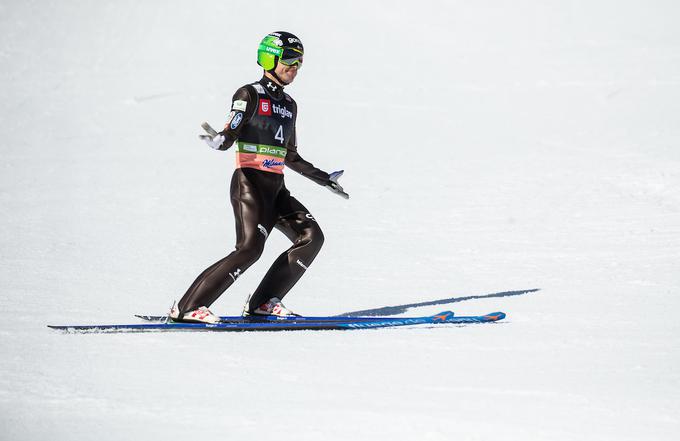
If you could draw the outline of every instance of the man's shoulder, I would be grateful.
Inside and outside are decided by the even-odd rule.
[[[242,94],[247,93],[251,95],[265,94],[265,90],[259,83],[255,82],[256,83],[249,83],[244,85],[240,87],[236,90],[235,94]]]
[[[288,93],[284,92],[284,97],[285,101],[292,103],[292,105],[297,106],[296,102]]]
[[[250,90],[254,90],[256,94],[261,95],[265,95],[266,93],[265,89],[264,88],[259,82],[253,82],[255,83],[250,83],[242,87],[247,87],[252,89]]]
[[[253,83],[249,83],[240,87],[234,95],[236,100],[237,95],[240,99],[244,99],[248,98],[248,101],[256,100],[260,97],[271,97],[271,96],[263,85],[259,82],[255,82]],[[297,108],[297,102],[287,93],[283,90],[283,100],[288,103]],[[274,98],[279,100],[282,98]]]
[[[237,89],[234,94],[233,97],[234,100],[242,100],[250,102],[254,102],[257,101],[259,95],[264,95],[266,93],[263,87],[258,83],[250,83],[242,86]]]

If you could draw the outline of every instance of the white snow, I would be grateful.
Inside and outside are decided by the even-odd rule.
[[[108,440],[164,438],[319,440],[671,440],[680,429],[679,322],[675,315],[680,299],[680,4],[672,1],[493,1],[345,2],[7,1],[0,4],[0,283],[0,440]],[[327,237],[323,251],[285,303],[294,310],[313,315],[376,310],[421,316],[449,309],[460,315],[505,311],[509,318],[495,325],[332,332],[221,334],[66,335],[49,330],[47,324],[134,322],[133,313],[163,313],[205,267],[231,251],[235,236],[227,186],[233,169],[233,152],[214,152],[197,139],[203,119],[220,128],[235,88],[260,77],[254,54],[260,37],[282,28],[301,36],[307,52],[304,68],[289,90],[299,103],[300,154],[327,171],[346,169],[342,183],[352,198],[347,201],[289,171],[287,186],[315,215]],[[288,246],[284,237],[273,233],[263,258],[212,306],[219,314],[236,314],[275,257]]]

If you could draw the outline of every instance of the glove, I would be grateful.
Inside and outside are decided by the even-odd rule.
[[[209,134],[207,135],[199,135],[199,138],[206,142],[210,147],[216,150],[221,150],[221,147],[225,140],[225,136],[215,131],[207,122],[203,122],[201,125],[204,130]]]
[[[344,172],[344,170],[341,170],[330,173],[328,182],[326,185],[327,188],[333,192],[346,199],[349,199],[349,195],[344,192],[343,188],[339,185],[338,180]]]

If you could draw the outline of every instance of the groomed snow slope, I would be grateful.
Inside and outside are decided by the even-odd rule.
[[[0,4],[0,283],[0,440],[102,440],[182,438],[313,440],[671,440],[680,428],[679,320],[674,316],[680,295],[680,7],[673,1],[498,1],[341,2],[9,1]],[[328,238],[319,257],[285,303],[302,314],[372,313],[422,315],[450,309],[461,315],[504,310],[509,318],[495,325],[340,332],[225,334],[67,335],[48,330],[45,324],[133,322],[132,313],[163,313],[204,268],[233,249],[234,226],[227,194],[234,152],[214,152],[197,139],[203,119],[221,127],[235,88],[260,78],[254,55],[260,37],[282,28],[301,36],[307,52],[304,68],[289,91],[299,103],[299,149],[303,156],[325,170],[346,169],[342,182],[352,199],[346,201],[289,171],[286,185],[314,214]],[[276,256],[288,246],[283,236],[274,234],[262,259],[213,305],[214,312],[235,314]]]

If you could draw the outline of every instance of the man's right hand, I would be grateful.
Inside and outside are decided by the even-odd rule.
[[[217,132],[206,122],[205,122],[200,126],[209,134],[205,135],[199,135],[199,138],[206,142],[210,147],[216,150],[222,150],[222,146],[225,140],[225,136]]]

